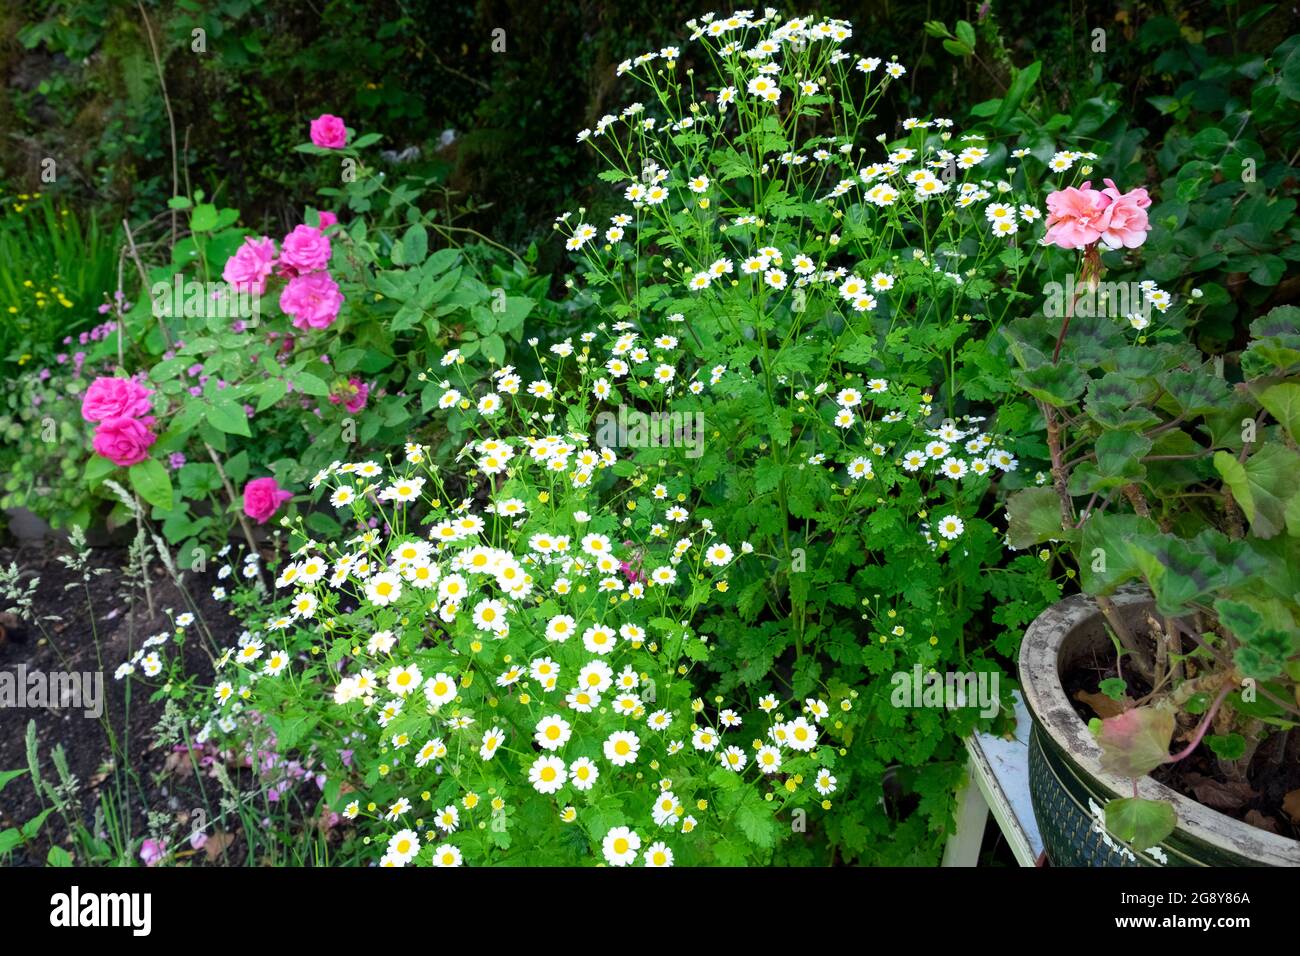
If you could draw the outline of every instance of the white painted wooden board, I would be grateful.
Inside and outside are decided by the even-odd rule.
[[[964,740],[969,757],[967,783],[958,792],[957,825],[946,846],[942,866],[973,866],[977,863],[987,815],[991,811],[1018,862],[1023,866],[1034,866],[1043,849],[1042,839],[1034,816],[1029,792],[1028,747],[1031,720],[1019,691],[1014,691],[1016,727],[1014,739],[1005,739],[988,733],[978,733]]]

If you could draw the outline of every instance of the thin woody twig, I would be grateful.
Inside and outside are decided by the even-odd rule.
[[[224,469],[217,452],[210,443],[205,442],[205,446],[216,468],[221,481],[231,503],[236,509],[237,518],[251,554],[256,555],[258,550],[252,531],[243,513],[238,509],[238,502],[234,490]],[[260,560],[257,564],[258,582],[265,588],[265,583]]]
[[[169,125],[172,162],[172,196],[177,196],[179,183],[177,141],[175,120],[166,85],[164,72],[159,52],[150,21],[142,3],[137,0],[137,6],[143,19],[156,71],[158,75],[160,86]],[[177,209],[171,209],[171,246],[175,247],[178,235]]]
[[[141,296],[149,296],[149,284],[147,275],[136,245],[128,220],[124,218],[122,222],[130,251],[141,280]],[[160,330],[166,345],[169,349],[172,344],[169,332],[162,316],[158,316]]]

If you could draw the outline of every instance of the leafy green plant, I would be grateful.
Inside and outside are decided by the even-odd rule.
[[[982,344],[1036,289],[1035,254],[1020,245],[1042,215],[1035,203],[1043,163],[1026,148],[1004,182],[985,180],[979,171],[1007,153],[976,134],[959,138],[944,118],[909,117],[897,139],[884,134],[868,147],[873,114],[903,65],[845,51],[852,27],[842,21],[762,19],[750,24],[705,19],[688,24],[717,77],[679,68],[688,55],[675,45],[626,61],[617,70],[645,96],[579,134],[610,167],[599,177],[624,200],[608,225],[594,226],[579,209],[556,224],[580,259],[575,301],[598,310],[620,335],[599,360],[599,382],[589,368],[563,392],[567,415],[586,389],[615,416],[697,415],[705,424],[703,441],[627,441],[638,465],[670,461],[689,482],[676,495],[690,514],[706,516],[726,536],[751,540],[759,557],[706,629],[717,637],[709,659],[722,693],[786,691],[798,697],[822,680],[833,686],[866,684],[864,704],[883,733],[851,752],[855,776],[877,781],[897,763],[913,769],[925,814],[899,828],[870,790],[826,820],[831,842],[846,859],[913,859],[936,853],[946,826],[959,734],[973,726],[974,714],[909,711],[892,704],[890,675],[898,671],[997,668],[993,652],[1012,653],[1024,624],[1058,593],[1045,564],[1032,556],[1006,561],[994,518],[999,487],[1024,487],[1017,456],[1035,453],[1030,408],[1012,386],[1004,355]],[[1064,168],[1074,177],[1091,157],[1074,153]],[[550,349],[584,349],[580,342],[560,342]]]
[[[1294,726],[1300,714],[1300,615],[1295,574],[1300,521],[1300,453],[1296,447],[1300,402],[1300,310],[1282,306],[1253,322],[1250,346],[1227,361],[1204,356],[1173,323],[1130,342],[1117,324],[1105,318],[1074,318],[1064,336],[1059,363],[1050,359],[1054,335],[1039,321],[1019,320],[1005,330],[1021,368],[1017,378],[1047,411],[1053,487],[1021,490],[1008,499],[1009,539],[1017,547],[1061,541],[1075,560],[1084,592],[1095,596],[1118,643],[1121,687],[1130,699],[1125,713],[1098,722],[1104,767],[1133,779],[1191,755],[1203,740],[1218,757],[1244,768],[1268,734]],[[1158,845],[1177,825],[1172,807],[1134,795],[1107,807],[1108,827],[1139,850]],[[1141,631],[1127,625],[1110,599],[1117,588],[1138,581],[1154,596],[1155,610]],[[1169,751],[1178,726],[1190,741],[1175,755]]]
[[[85,215],[45,193],[0,196],[0,259],[11,266],[0,272],[0,356],[10,373],[34,360],[48,362],[56,353],[75,346],[78,334],[100,321],[94,309],[105,301],[106,292],[114,287],[118,262],[118,236],[116,230],[103,228],[95,214]]]
[[[60,525],[89,522],[101,500],[112,524],[131,519],[104,481],[113,478],[131,486],[185,567],[201,566],[242,518],[239,492],[247,480],[269,472],[291,487],[355,447],[374,447],[403,438],[416,422],[411,392],[421,395],[427,411],[430,391],[421,378],[442,343],[454,336],[468,355],[479,349],[493,362],[503,362],[508,342],[518,342],[541,289],[526,261],[484,239],[462,247],[465,231],[418,207],[420,183],[389,182],[361,161],[361,150],[379,139],[372,134],[337,152],[356,172],[330,198],[360,213],[346,228],[331,224],[323,246],[334,253],[329,280],[344,302],[322,327],[296,327],[276,305],[288,282],[275,276],[270,292],[249,294],[220,279],[230,260],[251,237],[236,225],[237,211],[208,202],[201,191],[170,204],[188,223],[167,264],[137,269],[148,286],[133,304],[120,295],[113,332],[89,343],[74,366],[32,376],[27,391],[11,395],[12,411],[2,423],[22,443],[23,459],[7,479],[10,503],[25,504]],[[91,452],[77,406],[91,379],[117,368],[134,373],[152,389],[154,414],[161,423],[144,459],[122,464]],[[82,492],[67,499],[64,480],[72,470],[83,475]],[[317,530],[337,530],[328,514],[310,517]],[[319,239],[323,230],[302,226]],[[327,224],[313,211],[313,224]]]
[[[253,591],[235,596],[254,618],[251,630],[219,657],[215,685],[190,699],[201,739],[226,747],[301,754],[322,774],[325,804],[347,821],[340,859],[395,865],[642,863],[754,863],[769,860],[787,820],[838,789],[835,755],[861,719],[847,690],[805,703],[768,697],[752,715],[697,697],[693,677],[709,646],[695,623],[751,548],[722,540],[708,523],[679,525],[676,541],[658,532],[650,508],[633,515],[603,501],[599,486],[618,461],[574,433],[561,431],[542,437],[508,436],[470,444],[462,487],[415,442],[387,460],[339,463],[318,476],[317,495],[364,530],[378,517],[383,528],[322,539],[290,519],[294,549],[275,582],[290,593],[270,607]],[[626,497],[631,501],[640,481],[616,480]]]

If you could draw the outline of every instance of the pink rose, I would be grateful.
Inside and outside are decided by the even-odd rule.
[[[283,503],[293,497],[293,493],[279,488],[274,476],[251,480],[245,485],[243,496],[245,514],[261,524],[270,519]]]
[[[327,229],[331,226],[337,224],[338,220],[337,215],[329,211],[322,211],[318,213],[319,219],[319,229],[323,231]]]
[[[129,467],[145,460],[149,457],[148,449],[156,442],[156,435],[143,423],[135,418],[118,416],[103,419],[99,424],[93,438],[93,450],[119,467]]]
[[[320,230],[306,225],[299,225],[285,237],[282,245],[281,264],[300,274],[315,272],[327,268],[331,255],[331,242]]]
[[[310,137],[313,144],[325,148],[336,149],[344,147],[347,141],[347,131],[342,118],[330,114],[323,114],[310,122]]]
[[[270,276],[276,263],[276,250],[274,242],[265,236],[258,239],[246,238],[243,244],[227,262],[223,271],[223,278],[238,290],[251,290],[260,295],[265,292],[266,278]]]
[[[335,393],[330,394],[329,399],[334,405],[343,402],[346,409],[349,413],[355,413],[365,408],[369,393],[369,386],[357,378],[353,377],[349,379],[348,384]]]
[[[1098,226],[1102,229],[1101,241],[1108,248],[1135,248],[1142,245],[1150,229],[1146,208],[1152,203],[1145,188],[1137,188],[1125,194],[1120,193],[1113,180],[1105,179],[1106,187],[1102,192],[1111,200]]]
[[[293,317],[293,326],[302,329],[324,329],[334,322],[344,300],[334,280],[326,272],[316,272],[291,279],[281,294],[279,303],[282,311]]]
[[[152,409],[150,397],[154,392],[133,379],[114,377],[98,377],[88,388],[83,398],[81,411],[85,421],[97,422],[116,417],[139,418],[151,417]]]
[[[1088,181],[1078,188],[1071,187],[1048,194],[1046,201],[1049,212],[1044,243],[1066,249],[1081,249],[1093,244],[1101,238],[1104,229],[1103,218],[1106,208],[1111,204],[1111,198],[1106,193],[1092,189]]]

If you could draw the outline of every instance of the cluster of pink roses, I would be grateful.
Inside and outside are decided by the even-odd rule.
[[[1045,200],[1049,211],[1043,243],[1066,249],[1084,249],[1100,241],[1107,249],[1136,248],[1143,243],[1150,228],[1146,211],[1152,202],[1145,188],[1139,188],[1121,194],[1113,180],[1105,179],[1106,189],[1094,190],[1088,181],[1078,188],[1071,187],[1049,194]]]
[[[337,284],[327,272],[332,252],[330,241],[324,231],[337,223],[337,217],[331,212],[321,212],[319,226],[298,225],[284,238],[278,251],[275,242],[268,237],[248,238],[225,265],[222,277],[238,291],[250,291],[260,296],[265,293],[267,280],[274,272],[288,280],[278,300],[281,310],[292,317],[293,326],[302,329],[325,329],[334,322],[344,300]],[[347,130],[342,119],[330,114],[323,114],[309,124],[311,140],[318,147],[342,149],[347,143]]]
[[[155,422],[151,399],[153,391],[134,379],[104,376],[97,378],[88,388],[83,398],[81,410],[84,420],[98,424],[92,442],[95,452],[120,467],[130,467],[149,458],[149,450],[158,438],[151,429]]]
[[[302,329],[325,329],[334,322],[344,300],[338,286],[327,271],[332,252],[331,243],[324,231],[337,222],[337,216],[328,212],[320,212],[320,228],[299,224],[284,238],[278,251],[275,242],[267,237],[248,238],[226,264],[222,277],[238,291],[248,290],[260,295],[265,292],[267,279],[274,273],[289,279],[278,300],[281,310],[292,317],[293,326]]]

